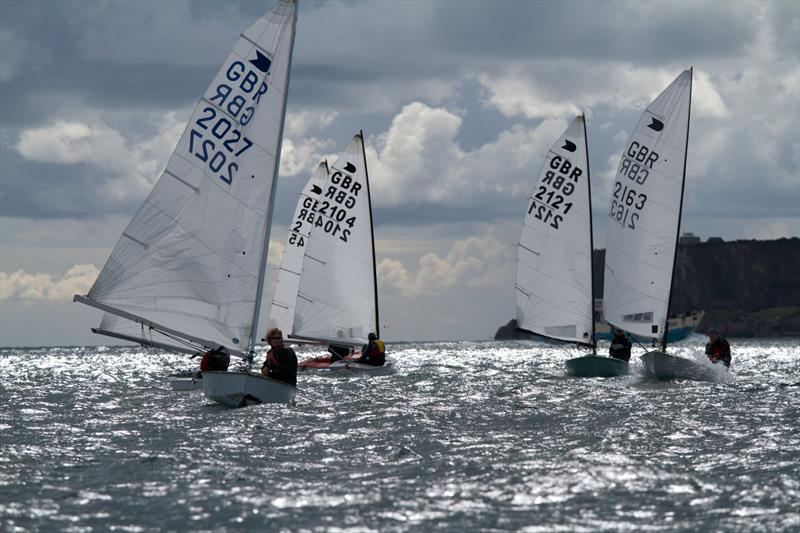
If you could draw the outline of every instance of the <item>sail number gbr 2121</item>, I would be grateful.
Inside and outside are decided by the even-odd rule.
[[[535,193],[531,196],[531,203],[528,210],[528,214],[539,220],[555,229],[559,229],[559,224],[563,221],[563,217],[569,212],[574,203],[566,201],[574,192],[578,177],[583,173],[579,167],[574,167],[571,162],[558,155],[554,155],[549,162],[550,170],[546,171],[545,175],[540,181]]]

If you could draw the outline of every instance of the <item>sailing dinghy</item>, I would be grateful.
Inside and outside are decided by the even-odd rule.
[[[287,343],[299,341],[291,338],[290,333],[293,329],[295,309],[305,249],[313,226],[315,213],[314,207],[322,197],[323,187],[329,174],[327,160],[319,163],[314,173],[304,187],[300,194],[289,229],[289,232],[283,254],[269,314],[270,325],[279,328],[284,334]]]
[[[642,355],[645,373],[658,379],[712,379],[716,372],[710,365],[666,354],[667,329],[682,208],[691,105],[692,68],[679,75],[644,111],[623,153],[613,187],[609,213],[604,279],[604,317],[607,322],[636,336],[657,340],[661,348]]]
[[[516,284],[518,329],[547,338],[591,348],[591,355],[570,359],[566,362],[566,373],[576,376],[614,376],[625,374],[628,366],[626,362],[608,357],[597,356],[594,327],[592,268],[593,254],[590,175],[588,164],[588,149],[584,116],[577,116],[550,149],[530,197],[518,244]]]
[[[367,343],[369,332],[378,332],[379,314],[377,280],[370,188],[363,136],[363,132],[359,132],[332,166],[322,188],[322,194],[310,204],[305,220],[311,224],[311,231],[305,247],[296,295],[295,309],[291,339],[347,348],[359,347]],[[322,369],[382,375],[394,371],[394,360],[387,358],[384,366],[379,367],[347,361],[331,362],[329,357],[321,357],[300,363],[301,370]]]
[[[297,387],[248,372],[254,355],[266,264],[296,22],[296,0],[283,0],[239,36],[234,48],[195,107],[190,120],[160,179],[123,233],[87,296],[76,296],[74,300],[100,309],[116,320],[104,320],[99,333],[160,348],[197,353],[220,347],[248,363],[241,372],[206,372],[203,378],[204,395],[220,403],[234,406],[255,402],[291,402]],[[127,334],[133,324],[144,332],[139,337]]]

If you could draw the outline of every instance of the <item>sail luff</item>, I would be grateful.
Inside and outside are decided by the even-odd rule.
[[[691,107],[693,76],[693,67],[690,67],[688,105],[685,146],[679,208],[678,213],[678,221],[676,229],[675,246],[675,250],[673,259],[672,274],[670,282],[669,295],[666,316],[661,343],[662,351],[666,352],[669,322],[669,318],[671,311],[672,298],[677,260],[677,249],[680,237],[682,214],[682,208],[684,196],[686,176],[686,169],[688,157],[688,145],[691,117]]]
[[[281,115],[278,140],[278,148],[275,160],[266,218],[262,241],[261,259],[258,277],[254,311],[251,325],[250,348],[249,353],[254,355],[258,329],[258,325],[269,251],[269,244],[274,206],[275,193],[278,181],[287,103],[288,90],[290,78],[297,19],[297,6],[294,7],[288,57],[287,72],[283,89],[283,94]]]
[[[592,354],[597,355],[596,325],[594,307],[595,298],[594,285],[593,221],[592,212],[591,176],[590,167],[590,160],[588,146],[588,140],[585,113],[582,113],[582,117],[584,138],[584,143],[586,154],[587,187],[588,203],[589,233],[589,239],[590,269],[591,275],[590,279],[591,297],[590,301],[591,309],[591,340]]]
[[[378,288],[376,257],[374,231],[373,217],[368,169],[363,132],[363,130],[358,131],[362,141],[362,152],[364,164],[365,178],[369,211],[370,233],[372,246],[373,271],[375,306],[376,335],[381,338],[379,315]]]

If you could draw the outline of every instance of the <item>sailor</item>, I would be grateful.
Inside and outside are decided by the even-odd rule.
[[[623,330],[615,327],[613,330],[613,336],[609,350],[610,357],[620,359],[627,362],[630,360],[632,343]]]
[[[363,347],[361,357],[355,362],[376,366],[383,366],[385,363],[385,346],[383,341],[379,339],[375,333],[369,333],[368,337],[369,343]]]
[[[705,352],[713,364],[722,361],[725,366],[729,368],[731,363],[731,353],[730,346],[727,340],[721,337],[719,332],[716,328],[712,328],[708,332],[709,343],[706,343]]]
[[[296,355],[293,349],[284,346],[284,342],[281,329],[273,328],[268,331],[266,338],[271,348],[268,353],[261,370],[262,375],[296,386],[298,364]]]
[[[230,356],[222,345],[217,348],[207,351],[202,357],[200,364],[200,373],[207,371],[227,371],[230,361]]]

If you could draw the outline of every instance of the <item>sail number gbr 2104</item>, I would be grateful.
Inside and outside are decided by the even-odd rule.
[[[363,186],[351,176],[336,169],[330,176],[327,187],[321,199],[316,200],[306,197],[303,202],[303,206],[295,220],[295,224],[291,231],[300,232],[304,221],[311,225],[313,231],[323,231],[346,244],[356,223],[357,217],[354,213],[359,196],[358,194]],[[290,244],[294,244],[290,238]],[[297,246],[303,246],[299,242]]]
[[[550,160],[548,169],[531,197],[531,202],[527,212],[535,218],[555,229],[559,229],[561,223],[574,204],[567,201],[574,191],[578,178],[583,173],[581,169],[559,155],[554,155]]]

